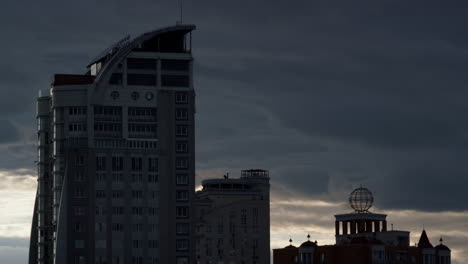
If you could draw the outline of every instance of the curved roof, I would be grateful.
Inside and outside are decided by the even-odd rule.
[[[296,249],[298,248],[292,245],[289,245],[284,248],[286,249]]]
[[[450,249],[446,246],[442,244],[438,245],[434,248],[440,251],[441,250],[450,251]]]
[[[309,241],[307,241],[303,243],[299,246],[302,248],[311,247],[317,247],[317,244],[313,242]]]
[[[104,75],[115,65],[122,59],[126,57],[130,52],[144,42],[151,39],[164,34],[177,32],[184,33],[188,33],[196,29],[196,26],[191,24],[185,25],[178,25],[156,29],[156,30],[145,33],[125,43],[126,44],[121,46],[117,45],[113,45],[112,48],[114,49],[111,57],[96,76],[95,83],[98,84],[101,80]],[[121,43],[122,41],[117,42]]]

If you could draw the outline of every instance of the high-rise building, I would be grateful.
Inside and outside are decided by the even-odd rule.
[[[194,258],[194,244],[192,232],[192,202],[194,195],[194,162],[195,158],[194,129],[195,97],[193,84],[191,42],[194,25],[178,25],[151,31],[132,39],[128,37],[111,46],[98,56],[87,66],[88,72],[83,75],[54,74],[50,90],[40,94],[37,103],[38,141],[38,185],[31,234],[29,264],[91,264],[124,264],[170,263],[185,264]]]
[[[386,215],[369,212],[374,200],[372,193],[366,188],[360,187],[352,192],[349,199],[350,206],[354,209],[354,213],[335,215],[336,244],[319,246],[317,242],[310,241],[310,237],[298,247],[292,245],[279,249],[273,249],[274,264],[391,264],[395,263],[402,264],[451,264],[451,250],[443,244],[440,238],[440,244],[434,247],[429,240],[424,229],[416,246],[410,246],[410,232],[406,231],[388,230],[387,226]]]
[[[202,182],[203,189],[197,192],[195,201],[196,255],[197,264],[228,264],[232,263],[241,264],[261,264],[270,263],[270,217],[269,194],[270,188],[268,171],[257,169],[253,170],[242,170],[240,178],[231,178],[227,175],[220,179],[207,179]]]

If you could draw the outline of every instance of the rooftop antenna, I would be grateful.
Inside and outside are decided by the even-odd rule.
[[[179,13],[180,17],[179,20],[175,23],[178,25],[179,25],[183,23],[183,3],[182,1],[184,0],[178,0],[179,7],[180,11],[180,15]]]

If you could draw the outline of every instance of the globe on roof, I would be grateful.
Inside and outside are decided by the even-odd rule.
[[[351,208],[355,210],[356,213],[363,213],[368,212],[368,210],[372,207],[374,200],[373,196],[371,190],[370,192],[367,188],[361,187],[360,187],[351,192],[349,199],[349,203]]]

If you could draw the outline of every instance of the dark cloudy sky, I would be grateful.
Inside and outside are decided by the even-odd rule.
[[[221,176],[225,171],[237,176],[242,168],[263,168],[271,170],[272,186],[272,247],[286,246],[290,235],[298,245],[309,234],[321,244],[333,243],[334,214],[349,211],[344,202],[351,189],[361,184],[370,188],[376,196],[376,211],[387,213],[397,229],[410,230],[415,243],[424,225],[434,245],[442,234],[457,263],[468,263],[468,77],[466,73],[468,62],[468,5],[467,1],[348,0],[242,1],[184,0],[184,22],[197,24],[193,41],[196,60],[197,122],[197,179]],[[35,187],[35,136],[34,101],[38,89],[49,88],[51,75],[55,73],[83,73],[90,59],[110,44],[128,34],[134,35],[163,26],[173,25],[178,18],[177,1],[140,0],[60,1],[5,0],[0,11],[1,48],[0,73],[0,200],[0,258],[10,264],[25,263]]]

